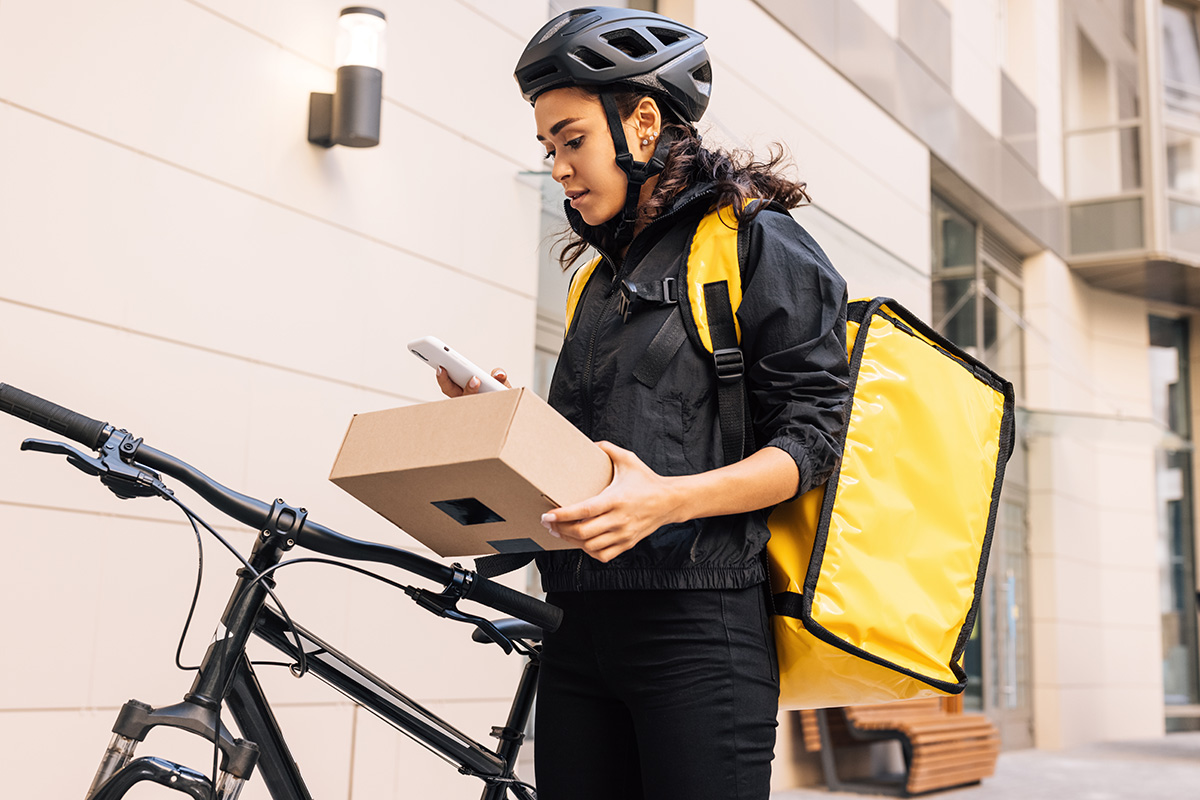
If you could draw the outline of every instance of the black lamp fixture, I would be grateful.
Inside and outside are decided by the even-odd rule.
[[[386,18],[383,12],[370,7],[354,6],[341,9],[337,45],[337,71],[335,94],[311,92],[308,141],[326,147],[337,145],[353,147],[371,147],[379,144],[385,40]]]

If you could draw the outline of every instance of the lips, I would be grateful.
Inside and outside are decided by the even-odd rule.
[[[566,195],[572,207],[575,208],[579,200],[587,195],[590,191],[586,190],[582,190],[580,191],[567,191]]]

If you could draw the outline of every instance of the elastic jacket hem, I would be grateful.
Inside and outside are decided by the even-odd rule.
[[[691,569],[676,567],[652,568],[610,569],[600,571],[582,570],[578,574],[558,571],[543,572],[542,579],[543,589],[548,592],[607,590],[632,590],[649,588],[683,590],[744,589],[766,581],[766,570],[760,558],[758,563],[742,567],[718,568],[701,566]]]

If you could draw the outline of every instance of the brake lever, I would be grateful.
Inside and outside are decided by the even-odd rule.
[[[102,448],[102,456],[98,458],[87,455],[75,448],[62,442],[36,439],[27,439],[22,442],[20,450],[63,455],[71,465],[88,475],[100,477],[102,483],[119,498],[128,499],[169,494],[170,490],[161,482],[159,474],[153,471],[125,461],[122,454],[127,452],[132,459],[141,440],[135,439],[125,431],[117,431],[112,434]]]
[[[61,442],[29,438],[23,441],[20,447],[20,451],[30,451],[61,455],[65,456],[70,464],[86,474],[93,476],[101,476],[107,471],[104,465],[100,460],[85,454],[74,447]]]
[[[493,623],[484,618],[461,611],[455,606],[459,597],[453,594],[436,593],[406,585],[405,591],[419,606],[438,616],[457,621],[471,624],[478,628],[492,641],[501,647],[506,654],[511,654],[515,647],[515,643],[498,630]]]

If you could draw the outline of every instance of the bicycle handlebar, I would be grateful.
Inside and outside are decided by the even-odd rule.
[[[296,545],[322,554],[354,560],[389,564],[448,587],[456,578],[456,569],[399,548],[352,538],[306,518],[295,536]],[[135,454],[139,463],[180,480],[219,511],[252,528],[261,529],[268,523],[272,509],[271,505],[227,488],[185,462],[142,443]],[[77,441],[94,450],[99,450],[113,431],[113,427],[6,384],[0,383],[0,410]],[[562,610],[470,571],[464,597],[529,622],[548,631],[556,630],[562,619]]]
[[[0,410],[81,443],[93,450],[99,449],[105,441],[108,425],[11,386],[0,383]]]

